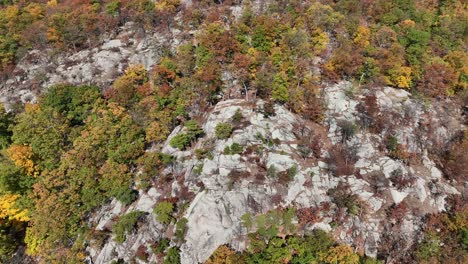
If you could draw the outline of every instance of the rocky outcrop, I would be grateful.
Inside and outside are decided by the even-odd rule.
[[[264,102],[260,100],[254,102],[237,99],[219,102],[205,117],[203,124],[205,134],[190,150],[180,151],[169,146],[169,140],[182,131],[181,127],[175,128],[161,150],[178,158],[171,171],[184,177],[183,183],[196,195],[183,215],[188,219],[185,242],[180,245],[182,263],[204,262],[219,245],[228,244],[239,251],[248,247],[247,231],[242,225],[241,217],[246,213],[261,214],[278,207],[294,206],[298,208],[318,207],[325,202],[332,203],[329,212],[321,212],[321,220],[305,227],[305,231],[318,228],[331,232],[338,241],[351,244],[369,256],[376,256],[384,231],[394,219],[389,219],[387,212],[392,206],[404,202],[410,209],[399,225],[400,234],[410,242],[417,237],[421,219],[425,213],[445,211],[444,199],[447,195],[461,193],[465,191],[462,183],[448,183],[427,153],[434,135],[420,130],[416,124],[423,122],[444,123],[436,136],[441,140],[448,140],[458,130],[463,129],[459,114],[449,117],[436,105],[430,110],[413,98],[407,92],[386,87],[375,90],[380,115],[388,115],[390,120],[379,134],[359,126],[362,116],[357,107],[369,91],[353,90],[350,83],[343,82],[324,89],[324,96],[327,106],[324,124],[316,124],[302,119],[282,106],[275,105],[275,115],[266,117],[263,111]],[[141,246],[145,246],[161,237],[166,230],[154,220],[151,212],[159,197],[158,191],[152,187],[148,193],[140,193],[140,199],[124,211],[118,203],[110,204],[93,220],[99,230],[112,225],[112,218],[119,213],[137,210],[148,212],[144,224],[122,244],[117,244],[111,239],[101,248],[88,248],[94,263],[104,263],[117,257],[127,259]],[[347,185],[351,193],[358,196],[362,210],[360,214],[347,214],[338,227],[332,227],[338,209],[329,191],[338,186],[340,182]],[[341,144],[353,153],[355,173],[337,176],[333,171],[330,157],[333,146]],[[387,134],[394,136],[421,162],[408,162],[389,156],[388,151],[381,148]],[[229,122],[236,111],[241,111],[243,118],[236,126],[231,136],[226,140],[215,139],[215,128],[218,123]],[[317,137],[321,147],[320,151],[305,157],[301,150],[301,137]],[[356,130],[344,140],[342,120],[356,125]],[[234,143],[241,145],[243,149],[241,154],[230,155],[223,150]],[[212,156],[199,160],[194,153],[194,149],[206,149]],[[279,175],[283,173],[292,173],[288,181],[281,181]],[[395,180],[396,175],[409,180],[402,185]],[[176,195],[180,183],[174,182],[172,194]],[[307,134],[299,133],[300,128],[313,132]],[[429,143],[425,146],[418,141],[427,139]]]
[[[103,36],[102,42],[96,47],[66,54],[58,53],[53,50],[30,50],[18,63],[10,78],[0,82],[0,101],[8,108],[10,104],[18,100],[23,103],[36,101],[37,96],[49,86],[60,83],[80,84],[94,84],[104,88],[108,86],[131,64],[142,64],[148,70],[159,61],[163,47],[171,48],[179,44],[179,37],[180,31],[174,29],[167,33],[143,33],[130,22],[118,29],[119,33],[113,36]]]

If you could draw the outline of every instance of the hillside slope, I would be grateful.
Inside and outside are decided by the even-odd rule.
[[[464,1],[381,0],[299,1],[253,1],[105,0],[101,1],[0,1],[0,138],[0,262],[11,263],[339,263],[466,263],[468,258],[467,147],[466,119],[468,96],[466,38],[468,12]]]

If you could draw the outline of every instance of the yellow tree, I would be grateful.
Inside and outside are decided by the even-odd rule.
[[[410,67],[402,66],[397,65],[395,68],[389,70],[390,79],[388,83],[388,84],[393,85],[399,88],[409,89],[411,87],[412,83],[412,70]]]
[[[223,246],[218,247],[211,257],[204,263],[207,264],[233,264],[231,257],[236,253],[231,249],[225,245],[221,245]]]
[[[319,257],[320,261],[331,264],[358,264],[359,262],[359,257],[353,250],[350,246],[344,245],[340,245],[333,247],[329,250],[326,252],[319,255]]]
[[[7,219],[10,221],[16,221],[25,222],[29,221],[28,211],[26,210],[20,209],[16,207],[16,203],[17,201],[21,196],[17,194],[6,194],[2,196],[0,196],[0,219]]]
[[[143,65],[135,64],[136,65],[131,65],[126,69],[124,74],[115,80],[112,88],[108,95],[112,99],[120,104],[125,105],[129,104],[136,95],[136,88],[141,85],[148,81],[147,72]]]
[[[154,141],[159,142],[166,139],[169,133],[168,127],[160,124],[162,123],[155,121],[151,123],[150,123],[146,130],[146,140],[149,141]]]
[[[38,166],[34,164],[33,158],[34,154],[32,149],[30,146],[24,145],[19,145],[13,144],[7,149],[7,153],[10,159],[14,162],[15,166],[24,170],[25,171],[27,175],[35,177],[39,175],[39,170]]]
[[[176,11],[177,7],[180,6],[180,0],[158,0],[160,1],[156,1],[155,6],[156,9],[162,11],[167,11],[172,12]]]
[[[363,25],[359,25],[357,28],[353,41],[355,44],[362,48],[366,48],[370,43],[370,38],[371,34],[369,28]]]

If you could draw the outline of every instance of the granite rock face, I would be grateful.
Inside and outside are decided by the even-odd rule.
[[[431,159],[430,151],[445,144],[464,128],[463,116],[458,108],[447,106],[450,101],[433,101],[431,105],[412,96],[408,91],[386,87],[373,87],[371,91],[342,80],[335,84],[323,85],[321,99],[325,106],[323,119],[319,123],[304,119],[282,105],[274,105],[275,115],[266,115],[264,108],[266,102],[256,98],[228,99],[227,93],[219,95],[220,101],[205,113],[200,122],[205,134],[184,151],[169,146],[170,139],[185,131],[181,125],[173,129],[165,142],[149,147],[146,151],[158,151],[174,156],[177,161],[162,172],[175,177],[165,190],[155,184],[147,190],[138,190],[138,198],[128,206],[114,200],[96,209],[88,219],[89,226],[102,236],[102,241],[91,241],[86,249],[89,263],[110,263],[122,258],[125,262],[148,263],[161,263],[161,257],[151,249],[161,238],[169,238],[172,246],[179,246],[182,264],[203,263],[221,245],[226,244],[239,251],[248,248],[247,229],[243,226],[241,218],[244,214],[259,215],[278,208],[321,208],[325,203],[330,208],[320,212],[320,219],[302,227],[301,234],[316,229],[326,230],[339,242],[351,245],[358,251],[374,258],[379,252],[379,247],[387,234],[396,232],[399,238],[411,244],[418,236],[424,214],[446,211],[445,198],[452,194],[467,193],[468,183],[446,181],[436,161]],[[132,64],[141,64],[148,70],[158,63],[165,49],[174,50],[184,41],[184,34],[193,35],[197,32],[181,32],[173,27],[164,33],[145,33],[136,29],[132,23],[127,23],[111,35],[102,36],[102,40],[91,48],[65,54],[56,54],[51,50],[31,50],[19,62],[10,77],[0,83],[0,101],[9,109],[16,102],[37,102],[38,96],[50,86],[61,83],[82,84],[95,84],[105,89]],[[175,224],[163,225],[156,220],[153,209],[164,198],[181,196],[184,187],[192,194],[177,220],[187,218],[187,230],[183,241],[174,241]],[[120,216],[139,210],[144,213],[135,229],[123,243],[116,242],[111,231]],[[331,191],[344,187],[358,200],[360,211],[353,212],[348,208],[339,208]],[[373,118],[383,120],[377,129],[369,128],[369,116],[362,112],[363,105],[372,94],[377,108]],[[345,151],[353,172],[337,173],[336,149]],[[235,126],[228,139],[217,139],[215,131],[218,123],[230,123]],[[388,217],[389,210],[399,205],[407,206],[409,212],[396,224],[396,220]],[[226,87],[233,86],[236,81],[231,72],[225,71],[220,74]],[[243,12],[242,6],[232,5],[230,9],[234,18],[239,19]],[[402,151],[395,154],[388,150],[389,139],[397,142]],[[265,1],[251,1],[253,12],[265,8]],[[149,254],[146,261],[134,257],[142,247]],[[311,69],[315,76],[320,74],[321,58],[314,58],[317,67]],[[227,153],[226,148],[235,145],[242,147],[237,153]],[[206,150],[210,154],[198,159],[196,149]],[[242,113],[242,120],[233,123],[232,118],[238,112]],[[193,0],[181,0],[182,5],[190,6]]]
[[[92,48],[66,54],[55,54],[53,50],[32,50],[18,63],[10,78],[0,83],[0,102],[4,103],[8,109],[12,102],[19,101],[23,103],[30,102],[36,102],[37,96],[49,86],[60,83],[81,84],[95,84],[103,88],[107,87],[131,64],[142,64],[147,70],[157,64],[161,55],[161,49],[166,46],[175,47],[178,42],[178,36],[181,32],[174,29],[170,34],[161,34],[155,33],[142,35],[130,22],[118,29],[118,33],[112,36],[103,36],[101,43]]]
[[[221,101],[206,114],[201,125],[206,134],[185,152],[169,146],[170,139],[184,130],[180,126],[175,129],[161,148],[163,152],[177,157],[177,162],[169,171],[183,176],[183,182],[173,182],[171,195],[177,195],[182,184],[195,194],[183,216],[187,219],[187,232],[183,243],[179,243],[182,263],[200,263],[205,261],[219,245],[228,244],[236,250],[243,250],[248,246],[247,231],[240,218],[247,213],[254,215],[265,213],[278,207],[314,208],[328,202],[332,205],[329,213],[323,213],[320,221],[305,227],[305,231],[320,228],[330,233],[341,242],[351,244],[369,256],[376,256],[383,234],[391,221],[386,214],[390,207],[404,202],[408,206],[419,210],[410,210],[400,226],[400,234],[409,241],[415,238],[424,214],[445,211],[445,197],[450,194],[465,192],[463,184],[456,185],[445,181],[440,171],[428,156],[426,147],[418,141],[423,140],[431,141],[431,135],[418,132],[413,124],[420,122],[440,122],[445,119],[444,133],[437,135],[442,140],[447,140],[453,131],[459,130],[462,124],[456,115],[447,119],[437,106],[428,110],[410,96],[407,92],[386,87],[378,89],[375,94],[381,114],[388,114],[393,120],[395,127],[385,126],[381,133],[373,133],[368,129],[361,127],[343,141],[343,128],[339,125],[342,120],[359,125],[362,117],[357,107],[366,95],[365,91],[352,90],[352,84],[344,82],[325,88],[324,97],[327,107],[324,124],[308,122],[279,105],[275,105],[275,115],[266,117],[263,111],[264,102],[260,100],[245,101],[240,99]],[[172,230],[156,222],[151,212],[160,197],[157,187],[140,193],[140,198],[126,209],[114,202],[104,207],[92,221],[100,231],[111,227],[115,216],[136,210],[147,212],[144,222],[123,244],[118,244],[111,239],[100,248],[88,248],[94,263],[105,263],[111,259],[122,258],[129,261],[141,245],[147,247]],[[364,210],[359,214],[349,214],[338,227],[332,227],[333,218],[338,209],[329,191],[340,184],[345,184],[350,192],[357,196]],[[336,176],[329,157],[334,145],[342,145],[354,154],[353,164],[356,174]],[[386,134],[388,129],[407,149],[422,159],[421,163],[406,162],[390,156],[382,146]],[[218,123],[229,123],[236,111],[240,111],[243,117],[228,139],[221,140],[215,138],[215,128]],[[301,137],[318,137],[321,150],[312,157],[304,157],[300,147]],[[238,143],[243,149],[240,154],[225,153],[225,147]],[[212,156],[200,159],[196,158],[195,149],[208,149]],[[404,185],[400,185],[395,179],[396,175],[410,180]],[[279,177],[282,173],[291,175],[287,182],[280,182]],[[304,136],[300,129],[314,132]],[[158,260],[152,254],[150,260]]]
[[[275,115],[267,117],[264,112],[265,102],[254,98],[222,100],[203,116],[201,125],[205,134],[189,149],[183,151],[170,147],[170,139],[183,131],[182,127],[176,127],[164,143],[147,151],[159,150],[176,157],[177,162],[165,170],[166,174],[180,175],[179,179],[170,185],[169,195],[177,197],[183,187],[194,194],[183,215],[188,221],[184,242],[171,243],[180,247],[182,264],[204,262],[219,245],[228,244],[237,251],[248,247],[247,231],[240,218],[247,213],[258,215],[279,207],[315,208],[324,203],[331,203],[330,212],[323,212],[319,221],[304,227],[305,231],[319,228],[331,233],[340,242],[351,244],[366,255],[377,256],[380,241],[390,222],[386,212],[393,206],[403,203],[409,207],[409,213],[401,222],[399,234],[410,242],[416,238],[423,214],[445,211],[445,198],[451,194],[467,193],[464,183],[447,182],[429,154],[429,149],[448,142],[459,131],[463,129],[462,114],[455,108],[446,107],[445,101],[436,101],[429,107],[406,91],[387,87],[376,88],[372,91],[365,90],[343,81],[323,88],[322,100],[325,104],[324,120],[319,124],[304,119],[280,105],[275,105]],[[73,84],[96,84],[103,88],[107,87],[131,64],[143,64],[147,70],[159,62],[162,46],[174,49],[181,41],[180,32],[174,28],[170,34],[150,34],[142,36],[129,22],[113,36],[105,36],[100,44],[95,47],[62,56],[52,56],[51,51],[30,51],[18,64],[11,77],[0,84],[0,100],[9,108],[15,101],[36,103],[38,94],[51,85],[67,82]],[[157,263],[161,259],[151,251],[151,246],[163,237],[172,237],[175,225],[165,226],[157,222],[152,212],[157,203],[165,196],[157,185],[146,191],[139,190],[139,197],[133,204],[125,206],[115,200],[95,211],[89,222],[97,232],[103,232],[108,238],[102,243],[91,243],[87,250],[91,263],[108,263],[116,259],[132,260],[139,249],[144,247],[149,254],[148,263]],[[364,212],[360,215],[348,214],[338,227],[331,227],[338,209],[329,191],[344,183],[351,193],[358,197]],[[133,211],[145,212],[135,232],[128,234],[125,242],[120,244],[113,240],[110,230],[119,217]],[[336,176],[332,151],[334,146],[340,146],[352,154],[353,174]],[[377,117],[384,120],[378,132],[366,127],[366,117],[360,109],[368,95],[373,93],[378,110]],[[421,162],[412,163],[398,158],[384,148],[389,137],[393,137],[406,151]],[[216,139],[215,128],[218,123],[232,123],[232,118],[238,110],[243,116],[228,139]],[[207,149],[211,155],[200,160],[196,156],[195,149]],[[225,148],[237,144],[243,148],[238,154],[226,153]],[[242,12],[233,7],[233,13],[237,18]],[[288,175],[288,181],[281,180],[280,175]],[[229,80],[231,73],[225,72],[223,76]],[[304,147],[303,141],[316,145]],[[405,179],[403,186],[395,179]]]

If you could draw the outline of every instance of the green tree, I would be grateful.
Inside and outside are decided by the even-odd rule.
[[[179,264],[181,263],[180,256],[180,251],[179,249],[175,247],[171,247],[167,252],[166,256],[164,260],[164,264]]]
[[[218,139],[225,139],[229,138],[233,130],[233,128],[231,124],[225,123],[218,123],[215,128],[215,134]]]
[[[116,235],[115,240],[119,243],[123,243],[126,239],[126,235],[134,229],[136,224],[138,221],[145,213],[140,211],[135,211],[126,214],[120,217],[118,221],[113,225],[112,230],[115,235]]]
[[[48,88],[47,92],[41,100],[41,106],[43,109],[52,108],[70,121],[72,125],[82,125],[85,120],[90,113],[96,103],[101,103],[102,105],[101,94],[99,88],[95,86],[76,86],[64,84],[53,86]]]
[[[268,52],[273,47],[273,43],[272,39],[268,36],[265,30],[264,26],[260,25],[255,28],[253,33],[252,36],[252,46],[255,48],[260,51]]]
[[[275,74],[273,79],[272,90],[272,95],[271,93],[272,100],[278,103],[282,103],[283,104],[288,102],[289,100],[288,84],[287,80],[287,76],[284,72],[280,72],[282,73]]]
[[[203,129],[200,128],[196,121],[192,120],[188,120],[190,121],[185,122],[185,133],[181,133],[175,136],[171,139],[169,143],[172,147],[181,149],[182,150],[186,149],[195,139],[203,135],[204,133]]]
[[[243,225],[247,230],[248,232],[253,226],[253,222],[252,217],[250,213],[245,213],[245,214],[241,216],[241,220]]]
[[[175,211],[175,207],[173,203],[167,201],[163,201],[159,203],[158,203],[154,209],[153,211],[156,215],[156,220],[163,224],[168,224],[174,219],[172,215]]]
[[[191,143],[191,139],[187,134],[183,133],[182,133],[175,136],[171,139],[169,143],[170,143],[171,147],[181,149],[179,150],[184,150]]]
[[[184,242],[184,238],[186,233],[188,229],[187,225],[188,221],[188,219],[184,217],[183,216],[176,224],[175,237],[177,240],[177,241],[181,243]]]
[[[4,149],[8,147],[11,142],[12,131],[8,128],[13,124],[14,118],[14,116],[12,112],[6,112],[5,108],[4,108],[3,104],[0,103],[0,149]]]
[[[69,147],[74,136],[70,127],[70,122],[59,113],[51,109],[46,109],[42,110],[37,106],[28,106],[25,112],[17,115],[15,119],[16,125],[12,127],[12,139],[13,143],[21,145],[27,145],[31,146],[33,151],[39,158],[38,162],[40,167],[49,169],[57,167],[61,154]]]

